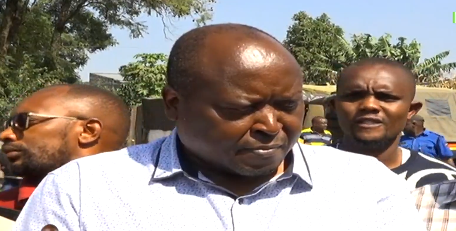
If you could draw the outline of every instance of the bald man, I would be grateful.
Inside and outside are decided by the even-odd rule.
[[[400,145],[405,148],[412,150],[417,151],[435,158],[443,161],[453,166],[455,165],[453,159],[453,154],[448,146],[444,136],[436,133],[425,128],[424,123],[425,122],[423,117],[418,115],[414,115],[410,120],[408,120],[403,130],[404,134],[400,140]]]
[[[19,103],[6,123],[3,131],[0,135],[0,139],[3,143],[2,149],[11,163],[11,168],[14,174],[24,178],[20,186],[0,193],[0,207],[20,210],[41,180],[50,172],[75,159],[122,148],[127,136],[129,127],[129,110],[122,100],[109,91],[88,85],[57,85],[46,88],[34,93]]]
[[[332,135],[330,131],[326,130],[327,128],[328,123],[327,119],[321,116],[317,116],[313,118],[312,119],[312,127],[308,128],[302,130],[300,135],[299,142],[310,145],[315,145],[319,146],[326,145],[331,145],[332,141]]]
[[[303,145],[297,142],[305,109],[302,94],[302,71],[294,57],[275,39],[265,32],[249,26],[236,24],[217,24],[194,29],[186,33],[176,41],[169,57],[166,86],[162,93],[167,117],[176,122],[176,129],[167,137],[155,140],[148,144],[133,146],[115,152],[96,155],[71,162],[45,178],[30,199],[27,206],[18,219],[16,231],[37,231],[47,224],[53,224],[60,230],[70,231],[153,230],[167,231],[184,230],[221,231],[236,230],[255,230],[268,231],[287,230],[390,231],[423,231],[408,191],[402,188],[403,182],[375,159],[346,153],[330,147]],[[110,162],[104,166],[99,162]]]

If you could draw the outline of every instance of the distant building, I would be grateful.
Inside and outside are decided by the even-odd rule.
[[[89,84],[92,85],[109,89],[116,89],[120,86],[123,81],[123,77],[118,73],[90,73],[89,76]]]

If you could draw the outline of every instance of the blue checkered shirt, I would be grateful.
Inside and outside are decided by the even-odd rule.
[[[424,224],[420,220],[409,191],[404,181],[375,159],[367,156],[344,152],[333,148],[296,144],[292,151],[292,170],[258,188],[249,195],[238,197],[200,177],[194,177],[182,170],[176,147],[176,130],[169,137],[160,139],[148,144],[134,146],[114,152],[100,154],[75,160],[52,172],[43,180],[29,200],[17,221],[16,231],[40,231],[45,224],[54,224],[62,231],[124,231],[128,230],[143,231],[149,230],[160,231],[194,230],[203,231],[281,231],[285,230],[336,231],[425,231]]]

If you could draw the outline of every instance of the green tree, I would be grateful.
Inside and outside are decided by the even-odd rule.
[[[413,68],[414,73],[417,75],[417,79],[419,83],[426,84],[432,86],[438,83],[442,76],[442,72],[449,72],[456,69],[456,62],[445,63],[441,62],[450,55],[450,51],[445,51],[438,54],[433,57],[426,59],[422,62],[417,64]]]
[[[100,1],[78,0],[0,0],[0,17],[1,21],[0,28],[0,94],[0,118],[21,98],[47,85],[57,83],[74,83],[80,81],[77,70],[86,64],[90,53],[99,52],[117,44],[116,40],[109,31],[112,26],[128,30],[132,38],[137,38],[147,32],[147,26],[139,19],[139,15],[159,16],[167,28],[171,18],[192,17],[198,25],[203,24],[211,18],[213,0],[148,0],[116,1],[110,0]]]
[[[421,53],[421,44],[414,40],[408,43],[404,37],[399,37],[396,43],[391,42],[392,36],[389,34],[385,34],[377,39],[369,34],[359,34],[352,36],[351,42],[349,42],[342,37],[339,39],[345,43],[345,49],[344,53],[339,60],[334,60],[328,57],[322,56],[332,63],[330,70],[336,71],[338,72],[350,64],[365,58],[374,57],[379,57],[391,59],[400,62],[414,72],[418,83],[432,83],[437,81],[442,76],[442,72],[448,72],[456,68],[456,62],[446,63],[441,62],[451,53],[447,51],[442,52],[430,58],[424,60],[420,63]]]
[[[303,73],[305,77],[305,82],[311,84],[334,84],[338,73],[347,66],[362,59],[370,57],[380,57],[392,59],[404,64],[414,72],[419,83],[430,83],[437,82],[442,75],[442,72],[447,72],[456,69],[456,63],[443,63],[443,60],[449,55],[449,51],[442,52],[420,63],[421,55],[421,44],[414,40],[407,42],[407,38],[399,37],[396,42],[392,42],[392,37],[389,33],[377,38],[369,34],[354,34],[349,40],[345,39],[343,29],[331,22],[330,18],[326,14],[313,18],[304,12],[299,12],[293,16],[293,24],[289,27],[284,44],[297,60],[303,69]]]
[[[125,81],[117,91],[117,94],[124,99],[127,104],[131,106],[135,106],[141,104],[141,99],[149,97],[161,97],[161,92],[166,83],[166,69],[168,57],[164,54],[160,53],[158,54],[139,54],[134,57],[135,61],[121,67],[119,70]]]
[[[421,54],[420,49],[420,45],[415,39],[409,43],[407,43],[405,38],[402,37],[398,38],[398,42],[394,44],[391,41],[392,36],[389,34],[385,34],[377,39],[369,34],[356,34],[352,36],[351,41],[347,41],[344,37],[339,37],[339,40],[345,45],[341,56],[337,57],[329,57],[323,54],[320,58],[328,60],[331,64],[330,70],[338,72],[349,65],[362,59],[372,57],[379,57],[392,59],[402,63],[413,70],[415,63],[418,62]]]
[[[324,14],[318,17],[313,18],[306,13],[302,11],[293,16],[293,24],[288,28],[286,38],[284,42],[285,47],[294,55],[303,70],[305,82],[315,84],[325,84],[330,80],[329,76],[333,75],[331,60],[339,60],[343,54],[345,45],[343,40],[338,39],[344,36],[344,32],[342,28],[332,23],[328,15]]]

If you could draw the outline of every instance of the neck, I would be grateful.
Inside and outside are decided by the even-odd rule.
[[[207,178],[215,184],[228,190],[238,196],[246,195],[250,193],[258,187],[278,175],[282,174],[286,168],[284,160],[277,169],[269,174],[260,176],[245,176],[234,174],[224,171],[220,167],[213,164],[208,163],[195,156],[197,155],[188,155],[184,154],[182,158],[186,161],[191,168],[195,168],[200,172]]]
[[[32,177],[23,177],[21,184],[21,185],[37,187],[42,180],[43,180],[45,176],[40,177],[34,176]]]
[[[352,138],[347,136],[344,136],[341,143],[339,147],[342,150],[355,153],[371,156],[377,158],[381,162],[391,169],[398,167],[402,164],[402,151],[399,147],[400,136],[397,137],[392,144],[384,148],[372,147],[367,146],[361,144]]]
[[[422,134],[425,130],[424,128],[420,128],[415,131],[415,136],[418,136]]]
[[[313,127],[311,127],[312,131],[314,131],[320,134],[324,134],[324,130],[320,129],[317,129]]]
[[[278,169],[274,171],[267,175],[262,176],[250,177],[231,174],[224,173],[219,171],[207,170],[201,170],[202,174],[209,179],[214,183],[228,190],[238,196],[243,196],[249,194],[253,191],[258,187],[267,182],[276,176],[282,174],[285,168],[283,161],[278,168]]]

